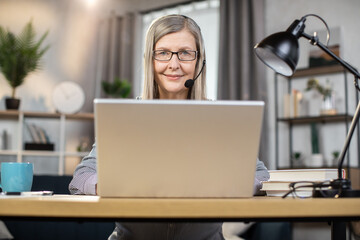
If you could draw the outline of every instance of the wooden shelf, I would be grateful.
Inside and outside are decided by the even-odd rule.
[[[68,157],[84,157],[88,155],[90,153],[88,152],[65,152],[65,156]]]
[[[18,119],[19,115],[19,111],[11,110],[3,111],[5,110],[0,110],[0,118],[5,119]]]
[[[71,120],[93,120],[94,118],[94,114],[92,113],[78,113],[74,114],[65,114],[66,119]]]
[[[312,76],[327,74],[343,73],[346,70],[340,65],[331,65],[333,66],[315,67],[311,68],[299,69],[295,72],[293,76],[289,77],[290,78],[296,78]]]
[[[353,117],[354,116],[343,114],[339,114],[335,115],[330,115],[310,116],[303,117],[289,118],[279,118],[276,120],[283,122],[285,122],[293,124],[302,124],[317,123],[321,123],[338,122],[351,121]]]
[[[0,150],[0,155],[7,155],[11,156],[12,155],[16,156],[17,155],[17,151],[15,150]]]
[[[41,112],[20,111],[12,110],[0,110],[0,118],[7,119],[18,119],[18,118],[21,113],[27,118],[42,118],[55,119],[59,119],[63,115],[59,113]],[[74,114],[64,114],[65,118],[71,120],[93,120],[94,118],[94,114],[92,113],[78,113]]]
[[[30,150],[23,150],[22,153],[23,156],[42,156],[57,157],[61,154],[60,153],[56,151],[46,151]]]
[[[20,152],[22,156],[50,156],[56,157],[60,156],[60,152],[54,151],[44,151],[28,150],[24,150]],[[65,152],[64,155],[66,157],[84,157],[88,155],[90,153],[88,152]],[[16,156],[18,153],[18,151],[14,150],[0,150],[0,156]]]

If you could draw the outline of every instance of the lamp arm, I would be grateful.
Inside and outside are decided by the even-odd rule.
[[[348,133],[341,153],[338,160],[339,161],[338,170],[338,178],[344,179],[344,176],[342,176],[342,168],[345,158],[345,156],[348,150],[352,136],[354,132],[356,126],[359,120],[360,114],[360,101],[359,101],[351,123],[350,128]]]

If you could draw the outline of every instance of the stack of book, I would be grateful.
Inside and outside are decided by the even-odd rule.
[[[54,144],[49,142],[49,138],[47,134],[44,129],[34,124],[31,124],[25,123],[32,141],[30,142],[25,142],[24,149],[27,150],[36,150],[53,151],[54,149]]]
[[[314,182],[319,181],[325,181],[339,178],[338,177],[338,169],[293,169],[289,170],[269,170],[270,177],[268,181],[262,182],[262,191],[266,191],[267,196],[282,196],[290,190],[289,184],[293,182],[304,181],[310,181]],[[304,191],[312,191],[312,189],[304,189]],[[345,172],[343,169],[343,176],[345,176]]]

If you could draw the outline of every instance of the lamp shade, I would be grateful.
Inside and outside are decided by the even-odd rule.
[[[290,33],[291,32],[285,31],[287,32],[279,32],[271,35],[264,39],[254,47],[256,55],[260,58],[261,61],[278,73],[285,76],[291,76],[295,71],[298,62],[299,56],[299,45],[297,37]]]

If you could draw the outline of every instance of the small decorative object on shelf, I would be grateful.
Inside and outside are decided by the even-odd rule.
[[[77,147],[77,152],[89,152],[91,150],[91,146],[89,142],[89,139],[85,137],[81,137],[83,138],[80,138],[80,142],[78,146]]]
[[[292,162],[294,167],[302,167],[304,165],[303,161],[303,157],[301,152],[294,152],[292,155]]]
[[[337,166],[338,164],[338,159],[340,155],[340,151],[333,151],[332,153],[333,159],[332,160],[332,164],[333,166]]]
[[[8,134],[6,130],[3,130],[2,135],[2,143],[1,150],[5,150],[9,149],[9,148],[8,144],[9,145],[8,141],[9,139]]]
[[[322,96],[322,104],[320,114],[325,115],[333,115],[337,114],[336,108],[335,105],[335,99],[332,88],[328,80],[325,87],[322,86],[317,79],[313,78],[310,78],[307,83],[307,88],[304,90],[308,91],[314,89],[318,91]]]

